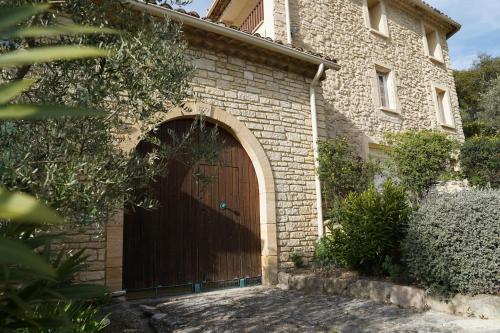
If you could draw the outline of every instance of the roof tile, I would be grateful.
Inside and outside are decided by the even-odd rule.
[[[310,50],[305,50],[301,47],[295,46],[291,44],[283,42],[283,41],[275,39],[268,37],[264,37],[257,33],[253,33],[246,31],[242,30],[235,26],[227,26],[224,22],[220,21],[215,22],[211,18],[207,17],[201,18],[197,12],[193,11],[188,12],[182,8],[174,9],[168,4],[164,4],[161,6],[169,10],[173,10],[196,18],[202,20],[211,22],[217,24],[226,28],[235,30],[240,31],[246,33],[255,37],[261,38],[277,44],[289,47],[294,49],[297,51],[301,52],[321,58],[334,63],[337,63],[337,60],[323,54],[314,52]]]

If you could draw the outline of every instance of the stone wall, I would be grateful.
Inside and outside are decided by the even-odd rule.
[[[106,236],[103,227],[98,225],[92,225],[88,226],[71,228],[73,229],[63,231],[64,236],[62,246],[68,253],[74,253],[85,248],[84,255],[88,257],[86,270],[78,274],[76,278],[79,282],[104,285],[105,281],[105,267],[106,245]]]
[[[284,71],[275,69],[221,53],[192,48],[188,52],[197,68],[192,83],[193,92],[200,101],[220,108],[234,116],[250,129],[263,147],[271,164],[275,185],[276,195],[278,254],[279,269],[286,269],[294,266],[289,257],[292,252],[302,253],[307,263],[312,258],[314,243],[317,237],[314,177],[315,177],[310,112],[309,79]],[[323,107],[321,98],[318,107],[321,111]]]
[[[293,44],[338,58],[341,68],[340,72],[327,71],[327,79],[318,90],[318,114],[320,139],[342,135],[350,137],[362,151],[367,151],[368,142],[377,143],[384,132],[428,128],[445,130],[438,125],[432,97],[431,82],[449,88],[456,125],[456,130],[448,130],[450,134],[463,140],[463,133],[446,40],[442,39],[445,65],[434,64],[425,54],[420,19],[402,6],[399,0],[386,0],[390,35],[387,39],[371,33],[365,25],[362,8],[363,0],[308,1],[304,0],[290,0]],[[278,252],[279,270],[291,269],[290,253],[301,252],[307,264],[312,257],[314,242],[317,238],[312,140],[309,97],[310,79],[282,70],[269,67],[220,52],[190,46],[187,53],[197,68],[192,79],[192,93],[199,101],[221,109],[235,117],[249,129],[262,146],[271,165],[275,188]],[[80,276],[81,280],[102,283],[105,277],[104,264],[106,248],[104,233],[98,228],[89,228],[70,236],[66,247],[74,249],[86,247],[89,255],[89,270]],[[402,114],[383,112],[375,106],[375,63],[387,66],[395,73],[397,94]],[[274,14],[276,39],[286,40],[285,26],[284,0],[275,0]],[[121,247],[117,246],[112,255],[113,280],[118,285],[121,278]]]
[[[302,254],[306,264],[312,260],[314,243],[318,236],[315,203],[316,198],[314,179],[315,175],[312,142],[312,128],[310,114],[309,88],[311,79],[218,52],[198,48],[190,46],[186,53],[196,67],[191,82],[192,94],[198,102],[220,109],[234,117],[250,130],[264,150],[271,167],[275,192],[270,200],[276,200],[276,232],[272,231],[267,237],[277,237],[278,270],[286,270],[294,266],[289,257],[294,252]],[[69,235],[64,246],[69,250],[87,248],[88,260],[88,270],[77,277],[81,282],[104,283],[113,290],[121,290],[121,284],[123,245],[123,214],[118,214],[107,224],[107,235],[100,227],[92,226],[76,230]],[[318,109],[320,113],[323,108],[321,88],[318,88]],[[325,129],[325,123],[320,121],[320,127]],[[264,267],[270,263],[263,262]]]
[[[359,277],[357,273],[349,272],[340,273],[329,276],[324,274],[320,275],[314,273],[298,274],[280,272],[279,277],[279,283],[278,287],[286,290],[293,289],[315,294],[330,294],[361,299],[369,299],[376,302],[396,305],[403,308],[415,308],[422,311],[431,309],[435,311],[468,317],[475,317],[483,319],[500,319],[500,297],[492,295],[481,295],[471,296],[458,294],[447,300],[442,297],[430,295],[424,290],[419,288],[395,284],[387,281],[371,280]]]
[[[429,190],[429,194],[431,195],[436,194],[455,193],[472,189],[469,185],[468,180],[453,180],[449,181],[444,181],[440,182],[435,185]]]
[[[328,137],[339,135],[348,136],[360,144],[364,143],[362,149],[367,149],[367,142],[379,142],[383,132],[391,131],[416,130],[426,128],[446,131],[462,140],[463,134],[456,92],[445,34],[443,30],[441,32],[445,64],[439,64],[432,61],[425,55],[421,22],[422,18],[406,8],[399,0],[386,0],[390,38],[381,37],[369,31],[365,24],[362,7],[364,0],[343,0],[325,1],[290,0],[292,36],[293,44],[335,57],[343,68],[338,72],[331,72],[323,86],[325,99],[325,115]],[[397,94],[401,110],[400,115],[382,111],[375,106],[375,64],[381,64],[389,68],[395,73]],[[456,130],[448,130],[438,125],[432,94],[431,83],[441,84],[449,89],[456,126]],[[285,40],[284,21],[284,0],[275,0],[276,38]],[[442,29],[436,22],[431,23],[438,29]]]

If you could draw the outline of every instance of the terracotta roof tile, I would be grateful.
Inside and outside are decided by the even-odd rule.
[[[449,20],[455,25],[456,25],[458,29],[457,28],[455,32],[459,30],[460,26],[461,25],[457,22],[440,10],[433,6],[423,0],[417,0],[417,5],[423,6],[424,7]],[[213,7],[215,4],[215,10],[214,10],[209,14],[213,17],[219,18],[224,10],[230,2],[231,1],[225,0],[214,0],[213,3]]]
[[[201,20],[208,21],[217,24],[226,28],[236,30],[251,35],[255,37],[264,39],[280,45],[286,46],[292,48],[297,51],[301,52],[321,58],[334,63],[337,63],[337,60],[330,57],[326,55],[309,50],[305,50],[301,47],[297,47],[293,45],[284,42],[280,40],[276,40],[269,37],[264,37],[257,33],[253,33],[246,31],[244,31],[235,26],[227,26],[224,22],[220,21],[215,22],[215,21],[208,17],[201,17],[197,12],[193,11],[188,12],[181,8],[173,9],[169,4],[163,4],[161,7],[188,15],[197,18]]]
[[[426,2],[424,1],[422,1],[423,4],[430,9],[431,9],[437,13],[441,15],[451,19],[451,17],[450,17],[443,12],[438,9],[437,8],[432,6]]]

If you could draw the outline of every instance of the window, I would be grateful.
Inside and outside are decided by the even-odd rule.
[[[364,0],[364,7],[365,19],[367,26],[371,31],[388,38],[389,33],[387,18],[384,1],[382,0]]]
[[[386,108],[390,108],[389,100],[388,87],[388,74],[377,71],[377,80],[379,92],[380,106]]]
[[[424,40],[424,45],[426,52],[427,56],[428,56],[432,59],[440,62],[444,62],[441,43],[440,36],[437,30],[423,24]]]
[[[434,86],[434,92],[435,104],[438,121],[440,125],[445,127],[454,128],[455,124],[453,115],[448,91],[446,89]]]
[[[390,69],[376,65],[375,69],[376,89],[377,94],[376,98],[378,106],[381,110],[390,112],[395,113],[399,113],[398,108],[396,89],[394,74]]]
[[[260,0],[240,26],[240,30],[252,33],[261,26],[264,21],[264,5],[263,0]]]

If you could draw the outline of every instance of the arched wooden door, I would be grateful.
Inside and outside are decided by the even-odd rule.
[[[224,281],[248,277],[256,277],[261,275],[261,255],[258,187],[256,174],[250,159],[241,145],[233,136],[223,129],[219,129],[219,136],[224,142],[224,148],[220,155],[220,162],[213,165],[201,164],[189,167],[177,160],[170,160],[167,165],[168,175],[151,185],[161,204],[160,208],[153,211],[139,209],[125,214],[124,229],[123,283],[127,290],[205,282]],[[162,125],[159,134],[161,141],[168,144],[171,139],[170,130],[180,136],[191,126],[192,120],[175,120]],[[209,183],[197,181],[194,172],[201,172],[205,176],[211,176]],[[146,144],[139,144],[138,149],[147,149]]]

